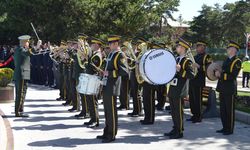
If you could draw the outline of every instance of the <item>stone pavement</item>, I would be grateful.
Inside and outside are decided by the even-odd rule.
[[[61,106],[62,102],[54,101],[58,96],[58,90],[48,89],[44,87],[29,85],[29,87],[25,104],[25,111],[31,116],[28,118],[17,118],[13,116],[14,104],[0,104],[0,107],[6,115],[9,120],[13,130],[14,136],[15,150],[63,150],[67,149],[80,150],[102,150],[106,149],[111,150],[130,150],[139,149],[143,150],[184,149],[197,149],[201,150],[206,149],[215,150],[219,149],[223,150],[238,149],[250,149],[250,126],[248,125],[237,122],[234,135],[226,136],[215,133],[216,130],[221,128],[220,118],[204,119],[202,123],[196,124],[185,122],[184,138],[177,140],[170,140],[166,137],[162,134],[171,130],[172,124],[171,117],[168,112],[156,112],[156,120],[154,125],[140,125],[139,120],[144,117],[134,118],[130,118],[126,116],[127,113],[132,111],[119,111],[119,123],[117,140],[112,143],[106,144],[102,144],[100,140],[94,138],[97,136],[102,134],[102,130],[104,126],[104,117],[102,105],[100,103],[100,126],[95,129],[90,129],[83,126],[83,122],[89,120],[78,120],[73,117],[76,113],[70,113],[66,111],[71,107],[67,107]],[[189,110],[185,110],[188,115]]]

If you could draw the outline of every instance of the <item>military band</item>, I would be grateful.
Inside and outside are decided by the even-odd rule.
[[[166,48],[166,43],[150,42],[141,37],[130,40],[126,40],[122,45],[122,37],[115,35],[108,36],[108,46],[100,39],[88,36],[84,34],[80,34],[74,39],[66,42],[61,42],[59,47],[52,47],[52,52],[49,56],[58,64],[59,76],[59,97],[55,100],[64,101],[63,106],[71,105],[70,112],[80,112],[74,117],[79,118],[91,118],[83,124],[91,129],[99,126],[99,119],[98,100],[103,99],[104,112],[105,118],[105,125],[102,135],[97,136],[104,144],[115,140],[118,129],[118,118],[117,109],[124,109],[129,110],[130,106],[130,97],[132,100],[132,112],[128,112],[128,116],[135,117],[145,116],[140,122],[143,125],[152,125],[155,121],[155,110],[162,111],[165,105],[167,96],[169,100],[173,125],[173,129],[164,135],[172,139],[182,138],[184,130],[183,111],[183,98],[189,95],[190,109],[192,114],[191,118],[186,120],[195,123],[202,121],[202,91],[206,84],[207,68],[212,62],[212,58],[206,52],[207,43],[203,41],[196,41],[196,54],[192,59],[190,49],[192,48],[190,43],[180,37],[176,44],[176,52],[177,54],[175,66],[176,72],[171,82],[164,84],[153,84],[144,79],[140,73],[139,62],[142,57],[148,50],[155,49],[161,49],[165,51],[171,51]],[[222,68],[222,72],[214,70],[215,75],[219,80],[216,88],[219,93],[221,119],[223,128],[216,132],[226,135],[232,134],[234,130],[234,122],[235,98],[237,90],[236,80],[241,67],[241,62],[237,55],[240,46],[236,43],[231,41],[227,48],[228,57],[224,62]],[[15,111],[16,117],[28,117],[24,113],[24,102],[27,89],[27,82],[30,78],[30,55],[40,53],[36,50],[41,44],[40,39],[36,48],[30,48],[29,43],[30,36],[20,36],[20,45],[15,51],[15,72],[14,77],[16,90]],[[83,74],[95,76],[102,82],[98,94],[84,94],[78,91],[78,87],[81,83],[80,76]],[[120,102],[120,106],[116,106],[118,98]]]

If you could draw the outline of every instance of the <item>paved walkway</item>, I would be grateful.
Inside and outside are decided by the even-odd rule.
[[[100,140],[94,138],[102,133],[102,130],[104,126],[104,117],[102,104],[100,107],[100,127],[94,129],[90,129],[83,126],[83,122],[89,120],[78,120],[73,117],[76,113],[70,113],[66,111],[71,107],[65,107],[61,105],[62,102],[55,101],[58,95],[58,91],[53,89],[49,89],[37,86],[29,86],[27,94],[27,99],[25,103],[25,111],[31,116],[28,118],[15,118],[13,112],[14,108],[14,104],[0,104],[0,109],[2,109],[9,120],[13,130],[14,136],[15,150],[45,150],[62,150],[66,149],[83,150],[101,150],[105,149],[112,150],[129,150],[138,149],[142,150],[185,149],[208,149],[212,150],[223,149],[227,150],[232,149],[250,149],[250,126],[237,122],[234,135],[226,136],[215,133],[216,130],[221,128],[220,118],[206,119],[200,124],[193,124],[185,121],[185,125],[184,138],[177,140],[170,140],[162,135],[172,129],[172,123],[171,117],[168,112],[156,112],[156,120],[154,125],[140,125],[139,120],[144,117],[134,118],[130,118],[125,115],[131,111],[119,111],[119,128],[116,142],[106,144],[102,144]],[[190,111],[186,110],[187,114]]]

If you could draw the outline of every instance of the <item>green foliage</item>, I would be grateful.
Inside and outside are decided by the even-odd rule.
[[[227,3],[222,7],[217,4],[213,7],[204,5],[201,10],[199,16],[195,17],[191,23],[190,31],[186,33],[189,38],[194,42],[198,40],[204,40],[208,42],[210,47],[217,48],[225,47],[228,41],[229,40],[233,40],[241,44],[245,42],[245,38],[244,33],[249,32],[250,30],[250,0],[241,0],[234,3]]]
[[[35,36],[30,25],[30,21],[34,24],[41,39],[45,40],[49,40],[53,42],[58,42],[63,39],[65,40],[74,37],[78,32],[83,32],[91,36],[99,36],[104,37],[109,34],[117,34],[131,37],[143,34],[148,32],[150,26],[158,24],[164,13],[172,14],[171,12],[175,11],[179,3],[179,0],[114,0],[47,0],[34,0],[30,1],[24,0],[8,0],[0,2],[0,16],[7,13],[7,16],[1,24],[0,22],[0,41],[12,41],[17,39],[15,38],[22,34],[30,34],[35,37]]]
[[[0,87],[5,87],[12,81],[14,72],[12,69],[8,68],[0,68]]]

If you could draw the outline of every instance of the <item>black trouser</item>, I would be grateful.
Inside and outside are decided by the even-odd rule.
[[[48,69],[47,67],[47,72],[48,82],[49,87],[50,86],[54,85],[54,74],[52,68],[53,67],[49,67]]]
[[[189,87],[189,96],[190,108],[192,115],[193,113],[193,118],[196,119],[201,120],[202,118],[202,93],[203,87],[195,86],[190,84]]]
[[[133,100],[133,113],[138,114],[140,114],[142,110],[142,106],[141,97],[138,97],[139,85],[136,78],[134,69],[131,73],[130,78],[131,91],[131,95]]]
[[[96,96],[92,95],[86,95],[87,103],[88,108],[90,116],[90,120],[91,122],[95,122],[99,123],[99,119],[98,106],[98,102]]]
[[[15,114],[20,114],[18,113],[23,112],[24,102],[27,90],[27,80],[21,79],[20,80],[16,80],[15,83],[16,96],[15,99]]]
[[[120,102],[120,106],[126,108],[128,111],[129,107],[129,78],[128,76],[125,76],[121,77],[121,83],[120,94],[119,98]]]
[[[59,92],[60,98],[65,99],[66,99],[66,82],[64,81],[66,81],[64,76],[60,71],[59,75],[59,79],[60,83],[59,81],[60,85],[59,84],[60,87],[59,88],[60,92],[60,94]]]
[[[116,79],[108,79],[107,84],[103,89],[103,102],[104,106],[105,120],[104,136],[109,139],[114,139],[117,133],[118,120],[116,103],[116,99],[113,94],[113,89],[115,85]]]
[[[249,82],[250,74],[249,72],[243,72],[242,84],[242,88],[243,87],[249,86]]]
[[[72,104],[74,109],[80,110],[79,96],[77,90],[76,91],[76,86],[77,82],[75,78],[74,80],[72,77],[71,82],[71,88],[70,86],[71,94]]]
[[[177,134],[178,134],[182,133],[184,129],[183,126],[183,100],[182,102],[181,98],[176,99],[171,97],[169,97],[170,106],[172,119],[173,121],[174,126],[173,127]]]
[[[82,94],[80,94],[81,102],[82,109],[81,110],[81,114],[83,114],[83,116],[87,116],[85,115],[89,112],[86,98],[86,95]]]
[[[71,74],[68,72],[66,76],[65,75],[66,79],[65,77],[66,82],[65,80],[66,84],[65,82],[66,88],[66,102],[67,104],[71,104],[72,102],[71,88],[72,88],[71,78]]]
[[[154,100],[155,91],[153,85],[147,84],[149,83],[144,82],[143,85],[143,105],[145,117],[144,115],[144,121],[150,122],[153,123],[155,119],[155,98]]]
[[[158,103],[157,104],[157,108],[163,108],[165,104],[166,100],[166,86],[164,85],[158,85],[157,88],[157,99]]]
[[[235,95],[225,94],[226,93],[221,93],[219,94],[220,102],[220,112],[222,124],[224,131],[229,132],[233,132],[234,128],[235,112]]]

